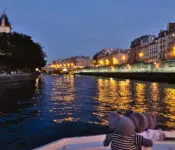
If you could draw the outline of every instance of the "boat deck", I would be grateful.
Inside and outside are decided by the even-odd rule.
[[[105,147],[104,148],[103,143],[105,136],[106,135],[100,135],[96,136],[91,136],[83,137],[67,138],[56,141],[43,146],[35,149],[33,150],[110,150],[110,148],[109,147]],[[143,148],[143,150],[175,150],[175,141],[162,141],[160,142],[155,142],[152,148]],[[168,138],[175,138],[175,132],[164,132]]]

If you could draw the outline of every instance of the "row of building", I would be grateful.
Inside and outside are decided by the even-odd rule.
[[[118,65],[128,63],[129,57],[129,50],[120,49],[118,48],[119,49],[115,48],[108,48],[110,49],[105,48],[107,49],[102,49],[100,52],[96,53],[93,57],[93,64],[98,67],[99,66],[103,66]]]
[[[133,64],[138,62],[153,63],[158,63],[162,61],[170,60],[175,59],[175,23],[169,23],[167,29],[168,30],[161,30],[157,36],[155,35],[145,35],[137,38],[132,41],[129,49],[113,48],[109,48],[103,49],[99,52],[94,55],[92,60],[90,57],[80,56],[72,57],[65,59],[59,59],[50,64],[49,67],[57,69],[65,69],[63,68],[70,69],[74,69],[90,67],[108,66],[126,64]]]
[[[175,57],[175,23],[169,23],[168,26],[167,30],[161,30],[158,35],[157,37],[154,35],[146,35],[138,38],[131,42],[131,48],[129,56],[129,63],[134,63],[138,61],[150,62],[154,62],[167,60],[174,59]]]
[[[93,67],[93,64],[91,59],[89,58],[91,57],[81,56],[74,56],[76,57],[72,57],[64,59],[58,59],[52,62],[48,67],[56,69],[69,69],[69,70],[73,69],[77,69],[89,67]]]
[[[129,49],[114,49],[108,48],[110,49],[104,49],[93,56],[93,61],[96,66],[101,66],[121,64],[127,63],[129,64],[133,64],[139,62],[152,63],[175,59],[175,23],[169,23],[168,26],[167,30],[161,30],[158,35],[159,36],[153,35],[145,35],[135,39],[131,42],[131,45]]]

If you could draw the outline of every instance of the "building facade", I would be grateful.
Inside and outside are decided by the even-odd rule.
[[[152,43],[149,44],[149,61],[147,62],[158,62],[166,60],[174,59],[175,57],[175,23],[169,23],[168,25],[168,29],[166,30],[161,30],[158,35],[158,37],[154,39]]]
[[[155,38],[153,42],[149,44],[148,49],[149,53],[149,57],[148,61],[149,63],[154,62],[160,61],[159,60],[158,46],[158,38]]]
[[[166,57],[166,53],[168,49],[168,41],[169,43],[168,38],[168,31],[165,30],[164,32],[163,30],[161,31],[160,32],[158,36],[158,43],[156,44],[158,44],[157,48],[158,46],[158,51],[157,56],[158,54],[158,60],[161,61],[168,59]]]
[[[169,23],[168,26],[168,48],[166,54],[166,58],[170,60],[173,59],[175,59],[175,23]]]
[[[108,48],[110,49],[104,49],[99,52],[95,55],[94,55],[93,59],[94,65],[98,67],[101,66],[108,66],[117,65],[124,64],[128,62],[128,59],[129,55],[128,50],[118,49]]]
[[[81,56],[74,56],[76,57],[72,57],[64,59],[60,59],[56,60],[48,66],[51,68],[56,69],[62,69],[60,70],[65,69],[72,70],[76,69],[83,68],[93,67],[93,63],[91,59],[89,57]]]
[[[8,18],[5,12],[6,11],[4,11],[0,18],[0,33],[10,33],[11,31],[11,23],[10,23]]]
[[[138,38],[137,38],[131,42],[129,57],[129,63],[132,64],[138,62],[136,61],[141,61],[148,62],[149,56],[149,44],[153,42],[152,41],[155,39],[155,35],[146,35],[142,36]]]

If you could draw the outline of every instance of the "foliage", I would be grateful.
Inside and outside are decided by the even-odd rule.
[[[46,61],[45,59],[46,55],[43,51],[42,48],[39,43],[34,42],[31,37],[26,35],[14,32],[12,33],[1,33],[0,36],[0,54],[8,58],[8,62],[4,62],[10,64],[10,66],[16,69],[19,68],[25,70],[32,71],[36,68],[40,68],[46,65]]]

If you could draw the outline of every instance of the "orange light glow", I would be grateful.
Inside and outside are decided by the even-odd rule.
[[[139,57],[143,57],[144,55],[143,51],[142,53],[141,51],[139,54]]]
[[[105,61],[106,66],[107,65],[111,64],[110,63],[110,62],[107,58]]]
[[[100,65],[104,65],[104,64],[103,60],[100,60],[99,63]]]
[[[172,56],[175,56],[175,46],[173,47]]]
[[[113,58],[113,65],[114,65],[118,64],[118,60],[115,58]]]
[[[122,56],[122,60],[126,60],[126,56]]]

